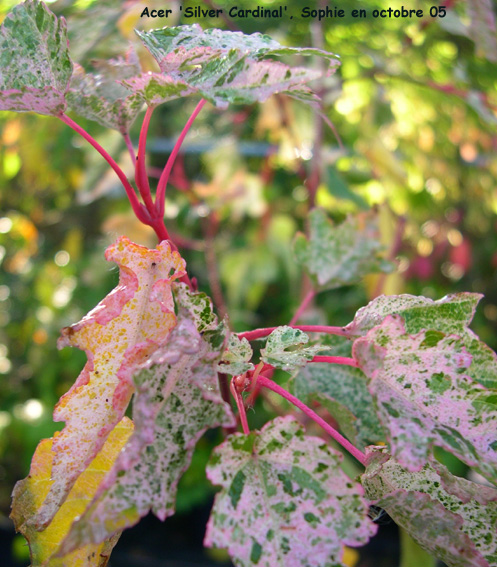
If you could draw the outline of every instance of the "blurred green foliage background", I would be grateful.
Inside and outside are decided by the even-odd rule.
[[[208,106],[197,119],[174,171],[167,197],[166,222],[200,287],[212,295],[221,313],[227,312],[234,330],[288,323],[308,285],[292,256],[292,241],[314,202],[339,221],[348,213],[377,207],[387,256],[398,261],[395,275],[370,277],[363,284],[320,294],[310,316],[333,325],[348,323],[357,309],[379,293],[411,293],[437,298],[454,291],[475,291],[484,294],[473,328],[491,347],[497,347],[496,230],[497,196],[497,46],[491,2],[446,1],[446,18],[429,16],[430,2],[414,1],[408,7],[425,10],[423,19],[373,19],[373,8],[401,8],[400,0],[356,0],[345,5],[346,17],[320,21],[300,18],[301,2],[284,2],[294,19],[197,19],[202,26],[267,33],[285,45],[322,47],[341,56],[339,72],[314,86],[323,98],[325,112],[339,134],[341,144],[319,116],[295,101],[277,95],[264,104],[219,111]],[[86,356],[72,349],[55,349],[60,328],[78,321],[117,283],[117,270],[103,259],[104,248],[122,233],[144,245],[155,246],[154,234],[135,220],[119,181],[97,153],[65,125],[52,118],[0,112],[0,262],[0,515],[8,516],[13,483],[26,475],[36,443],[61,426],[51,421],[52,407],[78,376]],[[71,57],[88,68],[92,59],[123,54],[130,41],[136,45],[144,68],[154,68],[132,30],[195,22],[179,18],[179,2],[57,0],[49,8],[68,19]],[[150,173],[160,172],[177,136],[197,101],[187,98],[157,109],[148,135]],[[179,493],[181,511],[205,499],[208,489],[202,475],[212,441],[203,439],[183,483],[190,489]],[[121,136],[87,120],[78,120],[131,174],[131,163]],[[144,8],[173,8],[173,17],[166,20],[139,17]],[[349,15],[352,9],[366,9],[369,17],[356,20]],[[0,18],[18,2],[2,0]],[[237,7],[254,9],[253,0],[239,0]],[[215,4],[226,11],[235,4],[220,0]],[[184,2],[184,6],[212,6],[211,2]],[[262,0],[257,5],[273,8],[281,3]],[[140,119],[131,132],[136,143]],[[311,0],[305,5],[317,9],[321,3]],[[264,414],[250,416],[256,426]]]

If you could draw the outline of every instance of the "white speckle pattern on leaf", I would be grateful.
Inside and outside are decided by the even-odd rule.
[[[0,110],[31,111],[47,115],[58,115],[63,113],[66,107],[65,96],[72,73],[72,64],[68,52],[66,25],[64,18],[59,19],[39,0],[28,0],[14,7],[4,20],[0,29]]]
[[[250,104],[257,101],[262,102],[274,93],[284,93],[310,104],[316,104],[316,100],[305,83],[322,76],[322,72],[305,67],[292,67],[280,62],[262,58],[290,55],[316,56],[325,59],[328,64],[328,74],[332,73],[340,63],[333,54],[318,49],[304,48],[285,48],[268,36],[259,34],[245,35],[240,32],[216,30],[204,30],[197,24],[136,32],[159,64],[162,73],[166,80],[160,80],[157,75],[143,75],[124,84],[142,96],[148,104],[156,104],[192,93],[197,93],[218,107],[225,107],[230,103]]]
[[[497,482],[497,411],[491,401],[496,394],[473,381],[466,373],[471,363],[471,356],[458,336],[445,334],[439,331],[422,331],[414,335],[407,334],[402,318],[397,314],[386,317],[381,325],[370,330],[366,336],[355,341],[353,353],[361,368],[371,380],[369,388],[377,406],[379,417],[387,433],[393,456],[410,471],[417,471],[424,465],[433,445],[437,445],[452,453],[493,482]]]
[[[309,215],[310,236],[308,240],[303,234],[298,234],[294,243],[294,251],[298,262],[306,268],[320,290],[332,289],[357,282],[364,275],[375,272],[390,272],[393,268],[393,264],[383,259],[379,254],[383,247],[379,241],[379,234],[375,218],[370,214],[362,214],[355,217],[350,216],[340,224],[335,226],[328,218],[325,212],[320,209],[313,209]]]
[[[75,481],[100,449],[109,433],[124,415],[134,389],[131,372],[138,363],[142,362],[165,341],[176,323],[171,287],[172,282],[184,274],[185,263],[177,252],[171,250],[166,240],[152,250],[132,243],[124,236],[106,250],[106,260],[116,262],[120,269],[120,284],[78,323],[62,331],[58,347],[73,346],[85,351],[88,361],[72,388],[60,399],[54,411],[54,421],[65,421],[65,428],[53,438],[54,459],[52,472],[53,484],[45,502],[34,521],[38,527],[46,526],[54,516]]]
[[[126,55],[125,59],[120,58],[115,60],[94,62],[95,73],[86,73],[82,67],[76,65],[67,96],[67,101],[71,109],[78,114],[109,128],[115,129],[124,134],[128,131],[143,106],[142,98],[131,92],[118,81],[136,76],[141,70],[138,58],[131,48]]]
[[[109,474],[100,486],[94,499],[80,519],[76,521],[61,547],[60,554],[65,554],[82,545],[104,541],[110,535],[136,523],[151,510],[162,520],[174,513],[177,484],[190,462],[195,444],[207,428],[235,425],[235,420],[228,405],[223,401],[219,389],[216,366],[224,349],[227,330],[212,312],[212,305],[205,294],[189,292],[184,284],[175,284],[175,299],[179,309],[178,320],[166,343],[152,353],[149,359],[132,373],[136,389],[133,407],[134,433]]]
[[[265,346],[261,351],[261,360],[266,363],[289,372],[293,371],[300,367],[305,365],[314,358],[317,352],[323,349],[321,345],[303,346],[309,342],[309,336],[302,331],[288,326],[282,326],[275,329],[269,336]]]
[[[233,435],[214,451],[207,469],[208,479],[223,488],[216,498],[206,532],[205,545],[227,548],[236,567],[342,567],[343,545],[358,546],[365,544],[376,531],[376,527],[367,516],[368,507],[362,496],[362,488],[346,476],[339,466],[343,456],[329,447],[319,438],[305,436],[302,428],[293,417],[279,417],[268,424],[258,433],[254,432],[247,436],[239,434]]]
[[[472,363],[468,371],[469,376],[487,388],[497,389],[497,355],[468,328],[474,316],[477,305],[483,295],[475,293],[463,292],[448,295],[441,299],[436,301],[426,298],[409,295],[389,296],[380,296],[372,301],[366,306],[358,310],[353,322],[344,327],[350,337],[356,337],[363,336],[368,331],[382,322],[387,315],[400,314],[404,320],[407,333],[414,334],[424,330],[429,330],[458,335],[461,339],[465,347],[472,357]]]
[[[243,374],[248,371],[254,369],[254,365],[250,361],[253,355],[253,352],[249,342],[246,338],[239,339],[237,335],[231,333],[229,340],[227,349],[224,353],[220,363],[218,366],[218,372],[225,373],[234,376]]]
[[[380,506],[424,548],[432,553],[450,567],[494,567],[497,563],[497,490],[451,475],[444,466],[432,459],[418,472],[409,472],[381,448],[371,447],[368,451],[367,471],[360,477],[368,497]]]

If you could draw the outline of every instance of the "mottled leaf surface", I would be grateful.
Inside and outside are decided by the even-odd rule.
[[[190,87],[186,82],[156,73],[149,72],[122,81],[122,85],[133,92],[135,96],[139,96],[148,106],[155,106],[178,98],[187,96],[197,91]]]
[[[224,349],[227,330],[223,324],[219,325],[209,300],[209,314],[205,309],[208,299],[203,293],[196,294],[189,292],[183,283],[174,287],[181,292],[174,296],[179,310],[177,323],[165,344],[154,352],[146,362],[137,368],[133,376],[136,390],[133,406],[134,433],[109,474],[100,487],[93,501],[82,516],[75,524],[62,546],[61,554],[91,542],[99,542],[133,524],[151,511],[162,520],[174,513],[177,483],[190,463],[195,444],[208,427],[233,426],[235,422],[228,405],[223,401],[219,389],[216,366]]]
[[[289,372],[307,364],[323,347],[319,345],[304,346],[310,341],[308,335],[302,331],[288,326],[282,326],[275,329],[269,336],[265,346],[261,351],[261,360],[266,363]]]
[[[126,134],[143,106],[143,99],[136,94],[132,94],[119,81],[136,76],[141,70],[136,54],[131,49],[124,58],[106,61],[98,61],[94,63],[96,73],[86,73],[82,67],[76,66],[67,96],[67,100],[70,108],[80,115],[97,122],[109,128],[115,129]]]
[[[218,367],[218,371],[224,373],[234,376],[243,374],[248,371],[254,369],[254,365],[250,362],[253,356],[253,352],[249,342],[246,338],[240,339],[236,334],[230,334],[227,350],[224,353]]]
[[[422,331],[414,335],[407,334],[400,315],[393,315],[386,318],[381,325],[372,329],[366,336],[355,341],[353,353],[361,368],[371,380],[369,388],[376,403],[380,419],[386,430],[393,456],[410,471],[418,471],[426,461],[432,446],[437,445],[447,450],[494,482],[497,482],[497,412],[491,401],[496,395],[474,381],[466,374],[472,359],[459,337],[436,331]]]
[[[149,31],[137,31],[138,35],[159,64],[161,71],[168,80],[188,88],[188,93],[197,93],[217,106],[226,107],[230,102],[247,104],[265,100],[274,93],[286,93],[305,102],[314,102],[306,83],[321,76],[321,72],[304,67],[291,67],[281,62],[264,58],[292,55],[316,56],[326,59],[329,74],[339,65],[334,55],[318,49],[285,48],[268,36],[257,33],[251,35],[214,29],[204,31],[198,24],[187,26],[168,27]],[[152,86],[145,76],[135,83],[126,82],[150,104],[151,98],[150,89],[155,90],[155,103],[170,100],[172,85],[162,85],[154,78]],[[163,99],[159,93],[162,88],[164,95]]]
[[[432,459],[418,472],[409,472],[380,448],[370,448],[366,471],[361,478],[367,496],[387,511],[394,521],[406,529],[421,546],[432,553],[450,567],[487,567],[497,565],[497,490],[451,475],[444,466]]]
[[[474,316],[478,303],[483,295],[475,293],[463,292],[449,295],[437,301],[419,296],[405,295],[391,296],[381,296],[373,300],[366,306],[358,310],[353,322],[345,328],[349,336],[354,337],[363,336],[368,331],[382,322],[387,315],[396,314],[401,315],[405,322],[406,333],[414,334],[424,330],[429,330],[458,335],[461,339],[465,347],[472,357],[472,363],[467,373],[476,381],[489,388],[497,389],[497,357],[493,350],[480,340],[476,334],[468,328]]]
[[[156,349],[165,342],[176,322],[171,287],[172,282],[184,274],[184,262],[177,252],[172,252],[166,240],[152,250],[132,243],[124,236],[106,250],[106,260],[116,262],[120,270],[119,285],[78,323],[63,330],[58,346],[71,345],[86,351],[88,361],[72,388],[59,401],[54,412],[54,421],[65,421],[65,427],[54,440],[53,485],[35,521],[39,527],[48,524],[79,475],[99,451],[109,433],[124,415],[134,389],[130,374],[138,362],[143,361]]]
[[[239,434],[232,435],[214,452],[207,470],[208,478],[222,489],[215,499],[205,538],[205,545],[227,548],[237,567],[257,565],[263,567],[342,567],[343,546],[360,546],[367,542],[377,529],[367,516],[367,508],[360,485],[350,480],[340,468],[342,455],[329,447],[319,438],[305,436],[302,428],[295,419],[288,416],[278,418],[268,424],[258,433],[254,432],[247,436]]]
[[[49,491],[52,465],[52,439],[45,439],[40,442],[33,457],[28,478],[17,483],[13,493],[13,500],[11,517],[15,523],[16,529],[24,535],[29,543],[32,567],[104,567],[113,548],[119,537],[119,533],[97,545],[85,545],[63,559],[52,557],[69,530],[74,519],[82,514],[85,508],[91,501],[100,483],[112,466],[117,456],[127,441],[133,430],[133,424],[129,419],[124,418],[114,429],[98,454],[78,479],[49,527],[41,532],[36,531],[28,522],[43,501]]]
[[[64,18],[59,19],[39,0],[28,0],[14,7],[4,20],[0,28],[0,110],[31,111],[48,115],[57,115],[63,113],[66,107],[65,100],[65,93],[68,87],[72,72],[72,65],[68,52],[66,26]]]
[[[331,289],[357,282],[363,276],[370,273],[382,271],[390,271],[394,268],[391,263],[381,258],[380,253],[382,246],[379,241],[379,235],[376,221],[370,214],[361,214],[355,217],[350,216],[339,225],[334,225],[322,209],[313,209],[309,216],[309,225],[310,235],[308,240],[303,234],[298,234],[294,243],[294,251],[298,262],[306,268],[320,290]]]

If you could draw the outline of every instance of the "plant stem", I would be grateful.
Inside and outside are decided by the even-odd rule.
[[[313,358],[311,362],[322,362],[346,365],[354,367],[358,367],[358,363],[355,359],[347,357],[335,356],[320,356],[318,355]]]
[[[292,328],[301,330],[305,332],[317,332],[348,337],[347,333],[343,327],[314,325],[294,325],[290,324],[289,326]],[[250,341],[270,335],[277,327],[271,327],[267,328],[262,328],[244,332],[238,333],[237,334],[240,339],[245,338]]]
[[[236,388],[234,382],[234,378],[233,378],[230,385],[230,390],[236,402],[239,414],[241,424],[242,424],[243,431],[245,435],[249,435],[250,433],[245,409],[242,396],[241,395]]]
[[[316,295],[316,291],[312,288],[306,295],[290,321],[289,325],[291,326],[295,324],[306,309],[312,301]]]
[[[150,187],[146,170],[145,160],[146,152],[146,144],[147,134],[151,117],[154,109],[153,107],[147,107],[140,133],[138,151],[136,162],[135,175],[135,181],[145,204],[151,216],[155,217],[156,210],[151,196]],[[158,217],[162,217],[164,215],[157,215]]]
[[[134,167],[136,168],[136,157],[135,150],[132,143],[130,138],[129,133],[125,132],[127,133],[123,133],[123,137],[127,147],[133,166]]]
[[[184,139],[195,119],[207,101],[203,98],[197,105],[184,127],[169,157],[159,180],[156,193],[156,198],[155,203],[160,217],[162,218],[164,214],[165,204],[165,196],[167,184],[174,162],[183,142]]]
[[[257,384],[271,390],[280,395],[298,408],[324,429],[329,435],[343,447],[361,463],[365,466],[366,462],[366,455],[359,450],[311,409],[287,391],[271,380],[262,375],[258,375]]]
[[[59,117],[63,122],[74,130],[79,134],[95,148],[109,164],[113,169],[119,178],[124,187],[129,200],[137,218],[142,222],[146,224],[150,224],[151,218],[146,208],[140,203],[134,190],[124,173],[112,157],[108,153],[88,132],[66,115],[62,113]]]

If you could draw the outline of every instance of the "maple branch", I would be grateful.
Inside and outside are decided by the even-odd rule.
[[[100,144],[85,130],[78,124],[65,114],[58,115],[59,119],[79,134],[95,148],[109,164],[115,172],[123,185],[134,212],[138,219],[145,224],[150,224],[151,220],[150,214],[144,206],[140,203],[134,190],[124,173],[116,162]]]
[[[343,327],[314,325],[295,325],[292,324],[288,325],[292,328],[301,330],[305,332],[317,332],[348,337],[348,334]],[[245,338],[250,341],[270,335],[277,327],[271,327],[267,328],[263,328],[237,333],[239,339]]]
[[[180,149],[184,139],[195,119],[207,101],[204,99],[200,100],[184,127],[169,157],[159,180],[156,193],[155,203],[159,216],[163,218],[165,206],[165,196],[168,180],[177,155]]]
[[[316,291],[312,288],[306,295],[290,321],[289,325],[291,326],[295,324],[308,306],[312,301],[316,295]]]
[[[359,367],[357,361],[353,358],[337,356],[320,356],[318,355],[313,358],[311,362],[320,362],[331,363],[335,364],[346,365],[358,368]]]
[[[230,386],[230,390],[232,394],[235,399],[239,414],[241,424],[242,424],[243,431],[245,435],[250,435],[250,427],[249,429],[245,408],[242,396],[238,391],[235,384],[235,379],[238,377],[233,377]]]
[[[319,425],[337,442],[359,461],[361,464],[366,465],[366,455],[363,453],[332,427],[310,408],[283,388],[271,380],[260,374],[259,375],[256,383],[277,393],[294,405]]]
[[[152,218],[156,216],[156,208],[151,196],[150,187],[146,170],[145,160],[146,152],[146,144],[147,134],[151,117],[154,109],[153,107],[147,107],[147,109],[143,120],[139,138],[138,153],[136,159],[135,178],[135,182],[139,190],[145,204]]]

